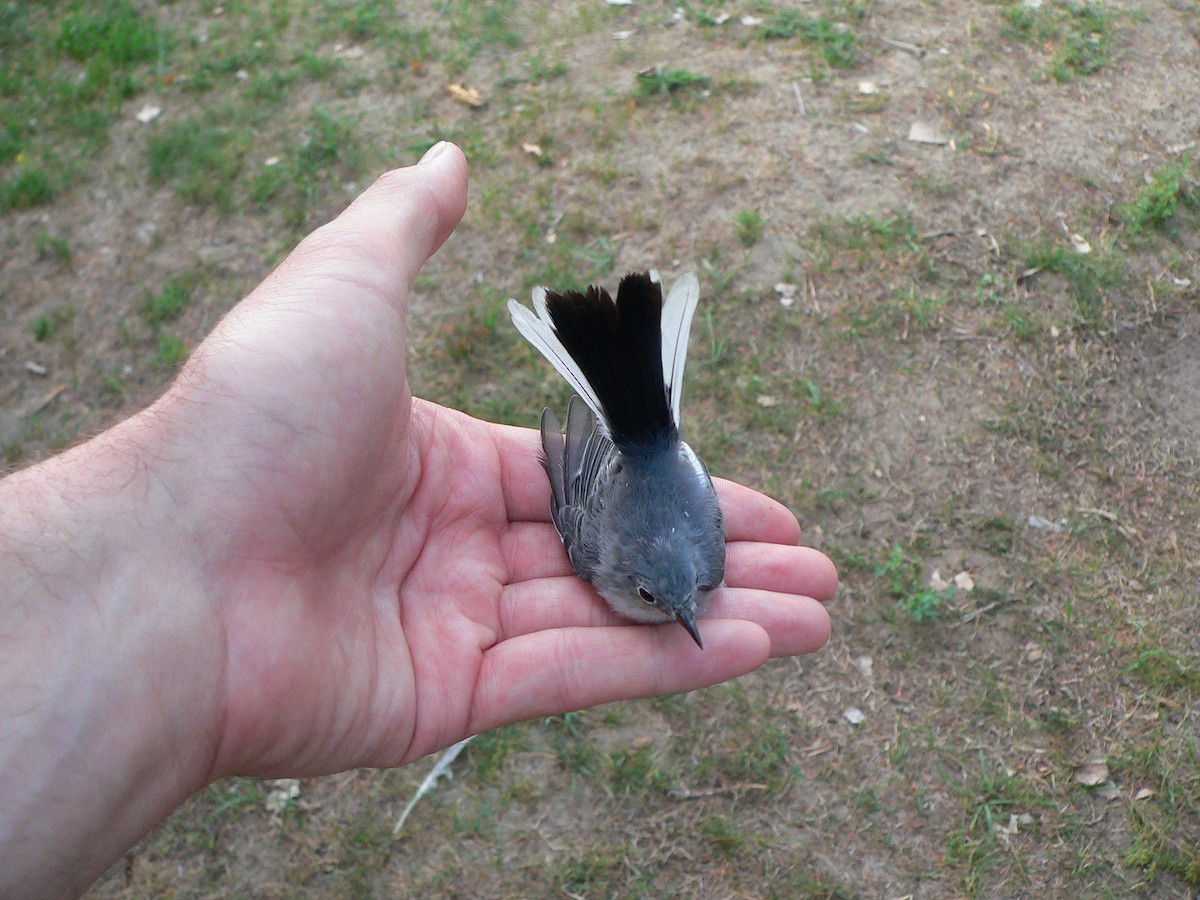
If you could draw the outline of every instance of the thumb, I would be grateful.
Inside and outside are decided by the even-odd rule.
[[[467,162],[461,150],[454,144],[442,141],[430,148],[418,164],[386,172],[335,219],[307,236],[259,289],[270,295],[273,281],[282,279],[291,284],[352,281],[394,304],[404,305],[410,286],[424,263],[446,240],[463,217],[467,200]]]
[[[345,395],[360,396],[355,380],[407,390],[404,379],[405,315],[409,289],[420,268],[454,230],[465,210],[467,194],[467,163],[459,147],[443,142],[430,149],[421,163],[385,173],[338,217],[310,234],[243,302],[234,307],[192,354],[174,386],[174,394],[201,386],[208,397],[240,398],[248,413],[269,407],[319,419],[345,407]],[[297,433],[310,422],[296,423],[277,413]],[[222,429],[230,427],[227,419],[218,423]],[[327,409],[317,399],[326,398]]]

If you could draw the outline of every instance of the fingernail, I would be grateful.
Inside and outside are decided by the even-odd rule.
[[[433,161],[444,152],[447,146],[447,141],[441,140],[428,149],[419,161],[418,165],[423,165]]]

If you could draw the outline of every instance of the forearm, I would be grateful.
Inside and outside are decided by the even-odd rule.
[[[77,894],[203,781],[213,752],[218,700],[219,640],[196,592],[195,555],[168,486],[156,474],[145,413],[70,452],[0,481],[0,897]]]

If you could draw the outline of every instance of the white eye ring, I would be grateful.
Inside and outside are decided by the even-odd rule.
[[[657,601],[653,594],[640,585],[637,590],[640,598],[648,604],[655,605]]]

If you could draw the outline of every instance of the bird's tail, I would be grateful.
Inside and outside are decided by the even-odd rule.
[[[620,282],[615,301],[603,287],[591,286],[584,292],[557,292],[538,287],[533,293],[534,312],[511,300],[508,307],[518,330],[555,366],[596,414],[606,432],[622,451],[652,445],[678,436],[679,405],[688,334],[698,295],[698,283],[693,275],[684,275],[675,285],[664,308],[661,284],[657,272],[627,274]]]

